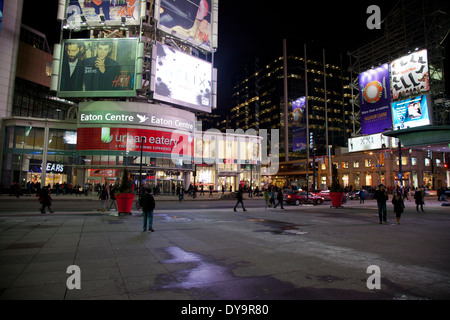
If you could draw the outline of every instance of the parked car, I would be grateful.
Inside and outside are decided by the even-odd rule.
[[[357,189],[359,190],[354,190],[349,192],[346,194],[348,199],[352,200],[355,199],[360,199],[360,194],[361,190]],[[369,199],[373,199],[374,192],[373,190],[361,189],[364,190],[364,197],[366,200]]]
[[[299,205],[302,204],[307,203],[307,199],[311,203],[318,205],[324,202],[324,198],[320,196],[318,196],[312,193],[309,193],[307,198],[307,194],[306,191],[298,191],[291,194],[287,195],[286,199],[286,203],[291,204]]]
[[[283,200],[286,201],[288,195],[292,195],[293,193],[298,192],[290,189],[284,189],[283,192]]]
[[[327,200],[331,200],[330,197],[329,193],[331,192],[328,190],[322,190],[315,195],[322,197],[323,197],[325,201]]]
[[[359,199],[360,190],[353,190],[347,193],[348,200],[349,199],[351,200],[355,199]]]

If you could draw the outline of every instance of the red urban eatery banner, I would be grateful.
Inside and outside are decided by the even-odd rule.
[[[193,156],[193,150],[194,146],[193,137],[186,134],[176,133],[154,130],[126,128],[78,128],[77,135],[77,150],[98,150],[121,151],[141,151],[141,139],[143,142],[143,151],[148,152],[172,154],[187,156]]]

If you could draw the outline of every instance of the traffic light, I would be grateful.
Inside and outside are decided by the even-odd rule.
[[[444,169],[447,170],[448,170],[449,167],[448,162],[445,162],[444,165]]]

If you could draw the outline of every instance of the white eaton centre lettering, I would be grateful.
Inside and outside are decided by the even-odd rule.
[[[129,122],[133,122],[134,120],[134,116],[130,115],[118,114],[120,115],[114,115],[108,112],[105,116],[105,120],[108,121],[116,121]],[[103,121],[103,115],[87,114],[81,114],[80,118],[82,122],[85,121]]]

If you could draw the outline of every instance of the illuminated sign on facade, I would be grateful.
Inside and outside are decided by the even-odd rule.
[[[155,18],[158,23],[158,29],[198,47],[210,51],[217,47],[218,0],[156,0],[155,5]]]
[[[142,0],[119,0],[121,1],[99,0],[83,1],[61,0],[59,6],[58,15],[58,19],[64,21],[64,28],[75,30],[110,27],[114,26],[117,27],[131,25],[139,25],[141,18],[145,17],[146,11],[146,1]]]
[[[395,101],[402,100],[412,96],[424,94],[430,90],[429,71],[428,65],[427,50],[421,50],[395,60],[390,65],[392,100]]]
[[[212,80],[212,65],[211,63],[157,42],[154,46],[152,68],[151,88],[154,100],[159,100],[194,109],[207,112],[211,112],[212,100],[212,91],[213,87]]]
[[[77,151],[93,150],[100,151],[123,151],[127,152],[140,151],[142,142],[143,152],[171,154],[174,153],[186,156],[193,156],[193,137],[188,134],[184,134],[177,132],[170,132],[154,130],[127,128],[111,128],[107,127],[99,128],[78,128],[78,132]]]
[[[78,121],[80,125],[83,124],[119,124],[142,125],[155,126],[175,129],[180,130],[184,130],[192,132],[194,131],[194,123],[190,121],[171,116],[161,115],[157,115],[149,113],[119,111],[103,112],[99,111],[88,111],[84,112],[80,112]]]
[[[390,107],[391,98],[390,83],[389,64],[385,64],[364,72],[359,75],[359,81],[361,96],[361,133],[364,135],[368,135],[376,133],[383,132],[385,128],[390,128],[392,124],[392,119]]]
[[[59,70],[59,74],[52,76],[52,89],[58,91],[57,95],[60,97],[128,97],[136,95],[136,89],[139,89],[141,80],[137,75],[141,75],[142,71],[142,65],[137,61],[141,61],[143,54],[143,48],[139,43],[139,39],[135,38],[108,39],[99,38],[95,39],[73,39],[65,40],[60,47],[60,53],[56,48],[54,57],[53,68]]]
[[[352,138],[348,139],[348,152],[356,152],[360,151],[369,150],[389,148],[390,146],[394,146],[399,143],[394,142],[398,139],[383,136],[380,132],[380,134],[375,134],[364,136]]]
[[[420,96],[392,103],[393,125],[393,130],[398,130],[429,125],[431,124],[429,109],[429,96],[425,95]]]

